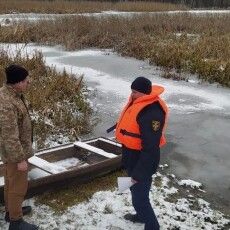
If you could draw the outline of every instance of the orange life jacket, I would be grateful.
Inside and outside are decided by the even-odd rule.
[[[166,144],[166,139],[164,135],[165,130],[167,121],[168,113],[168,108],[166,104],[159,96],[164,90],[164,88],[160,86],[152,86],[152,93],[148,95],[145,95],[141,97],[136,99],[131,105],[132,101],[131,95],[127,104],[124,108],[117,123],[115,135],[117,140],[122,144],[128,148],[136,150],[140,150],[142,149],[141,142],[139,126],[136,119],[140,111],[146,106],[155,102],[158,102],[164,111],[166,116],[165,115],[165,120],[159,145],[161,147]]]

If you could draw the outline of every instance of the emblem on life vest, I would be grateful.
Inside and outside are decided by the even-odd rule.
[[[154,121],[156,120],[152,121],[152,127],[153,131],[158,131],[160,128],[160,122],[158,121]]]

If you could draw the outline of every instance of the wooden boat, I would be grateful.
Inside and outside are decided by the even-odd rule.
[[[100,176],[113,171],[121,167],[121,145],[109,139],[102,137],[80,142],[76,142],[40,151],[35,154],[35,156],[29,159],[30,165],[31,166],[28,177],[29,181],[29,185],[27,195],[28,198],[36,194],[42,193],[47,190],[56,188],[64,185],[72,181],[79,183],[81,183],[89,181],[96,177]],[[1,161],[0,166],[0,201],[3,201],[4,188],[3,169],[3,164]]]

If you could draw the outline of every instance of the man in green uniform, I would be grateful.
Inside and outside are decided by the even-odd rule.
[[[28,71],[20,65],[10,65],[5,70],[7,81],[0,90],[0,155],[4,165],[4,178],[5,182],[4,191],[4,196],[6,212],[5,220],[10,222],[9,230],[34,230],[39,228],[36,225],[30,224],[23,220],[23,215],[28,214],[31,210],[31,206],[22,207],[22,203],[27,192],[28,182],[27,178],[28,174],[28,160],[32,155],[32,130],[30,117],[23,93],[28,88],[29,82]]]

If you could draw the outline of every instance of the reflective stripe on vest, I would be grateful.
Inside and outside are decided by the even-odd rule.
[[[127,104],[124,108],[118,121],[115,134],[117,140],[128,148],[136,150],[142,150],[139,126],[136,119],[140,111],[146,106],[155,102],[158,102],[164,111],[166,116],[165,117],[165,122],[163,127],[162,134],[159,145],[161,148],[165,143],[166,145],[166,139],[164,135],[165,130],[167,121],[168,113],[168,109],[166,104],[165,103],[159,96],[164,90],[162,87],[158,86],[153,86],[151,94],[143,96],[137,99],[131,104],[132,101],[130,97],[128,104],[127,102]]]

